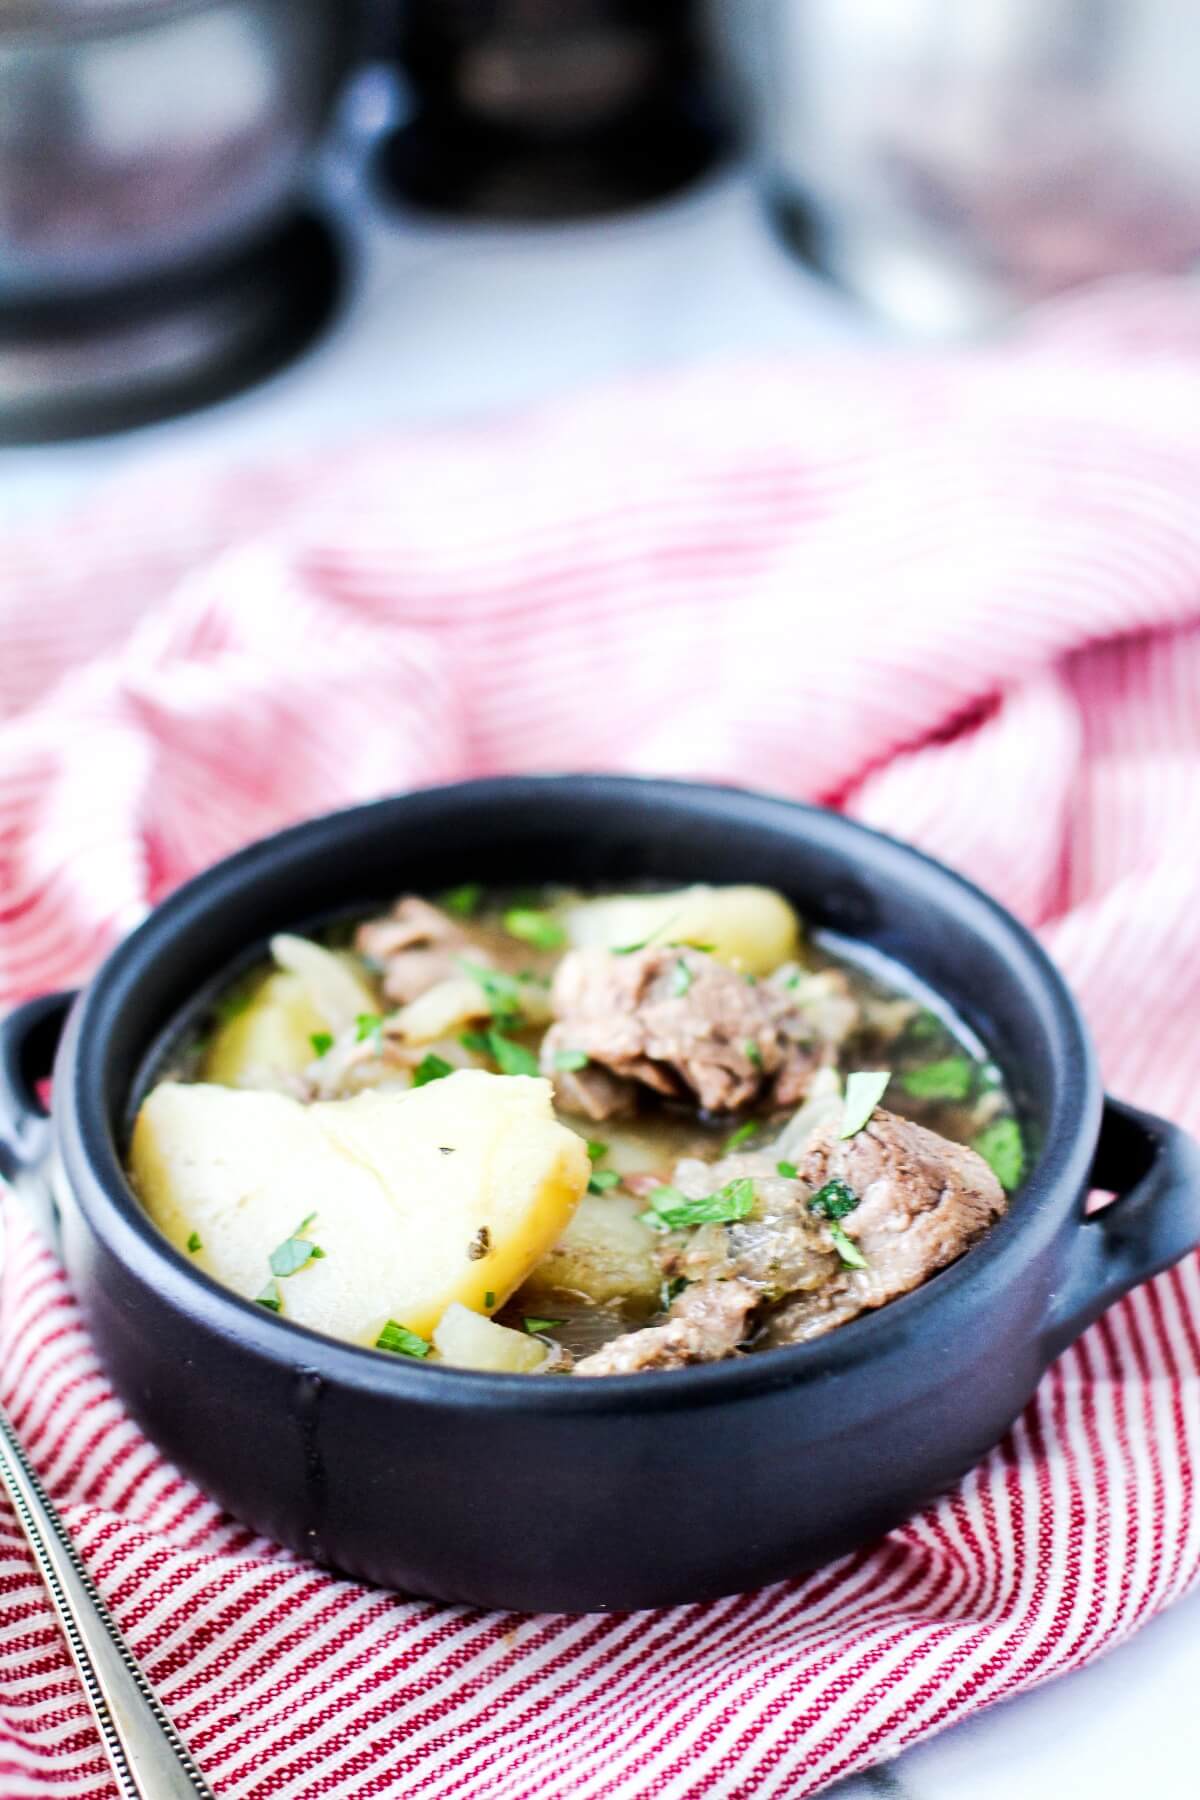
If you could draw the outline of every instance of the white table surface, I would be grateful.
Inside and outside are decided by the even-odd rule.
[[[0,451],[0,527],[52,515],[141,459],[217,457],[224,463],[385,423],[413,424],[488,414],[615,375],[740,352],[857,341],[879,348],[884,335],[848,303],[790,260],[767,231],[744,173],[728,169],[681,200],[626,219],[579,227],[514,231],[429,225],[386,213],[365,199],[351,158],[334,158],[328,180],[352,202],[363,259],[355,291],[336,326],[306,359],[264,385],[200,415],[89,443]],[[840,1800],[895,1794],[921,1800],[1196,1800],[1200,1793],[1200,1597],[1199,1592],[1098,1664],[986,1713],[836,1789]],[[349,116],[352,125],[387,107],[387,95],[369,81],[362,85]]]

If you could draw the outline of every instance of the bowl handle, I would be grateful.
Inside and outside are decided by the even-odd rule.
[[[19,1174],[36,1169],[44,1160],[50,1145],[50,1118],[37,1093],[37,1083],[49,1076],[65,1022],[76,995],[72,991],[42,996],[17,1007],[0,1020],[0,1176],[12,1182]]]
[[[1057,1356],[1109,1306],[1137,1284],[1164,1270],[1200,1245],[1200,1147],[1188,1134],[1169,1122],[1108,1097],[1105,1102],[1100,1135],[1091,1173],[1091,1186],[1114,1192],[1115,1200],[1080,1223],[1064,1287],[1056,1293],[1045,1340],[1051,1354]]]

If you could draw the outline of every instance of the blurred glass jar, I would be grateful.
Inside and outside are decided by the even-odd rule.
[[[1200,257],[1200,7],[1181,0],[710,0],[711,26],[735,81],[774,207],[803,249],[880,313],[909,328],[935,333],[975,329],[1025,303],[1104,276],[1139,270],[1182,270]]]
[[[100,294],[231,255],[276,224],[296,204],[306,161],[347,66],[347,0],[0,0],[0,306],[27,306]]]

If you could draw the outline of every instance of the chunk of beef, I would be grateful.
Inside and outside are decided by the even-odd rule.
[[[805,1002],[803,982],[794,992],[770,983],[753,983],[707,954],[692,949],[663,946],[618,956],[600,949],[578,949],[562,959],[551,994],[557,1020],[543,1040],[543,1069],[553,1072],[557,1051],[578,1050],[622,1080],[639,1083],[667,1097],[694,1096],[703,1110],[722,1114],[756,1103],[793,1107],[803,1096],[816,1070],[835,1056],[837,1044],[822,1035],[819,1019]]]
[[[386,915],[364,922],[356,933],[355,948],[383,970],[383,992],[396,1005],[406,1005],[440,981],[458,972],[458,958],[472,950],[470,937],[453,918],[417,895],[398,899]]]
[[[677,1368],[698,1363],[721,1360],[735,1353],[739,1344],[748,1336],[753,1316],[761,1301],[761,1294],[746,1282],[717,1280],[686,1289],[673,1302],[667,1322],[623,1335],[575,1364],[575,1376],[623,1374],[644,1370]]]
[[[814,1192],[834,1177],[846,1183],[859,1198],[859,1205],[839,1221],[842,1230],[853,1240],[868,1266],[862,1270],[843,1267],[820,1291],[791,1299],[774,1313],[767,1326],[768,1342],[799,1342],[825,1333],[865,1310],[876,1308],[912,1289],[963,1254],[1006,1209],[1006,1197],[993,1171],[978,1153],[910,1121],[878,1109],[867,1126],[850,1140],[840,1140],[828,1124],[815,1133],[799,1167],[800,1178]]]

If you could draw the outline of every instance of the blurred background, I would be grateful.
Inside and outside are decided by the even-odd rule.
[[[0,523],[74,495],[132,454],[270,446],[368,426],[477,415],[607,376],[729,353],[841,342],[958,341],[1003,331],[1029,303],[1118,274],[1186,269],[1200,256],[1200,9],[1172,0],[309,0],[0,0],[0,445]]]

